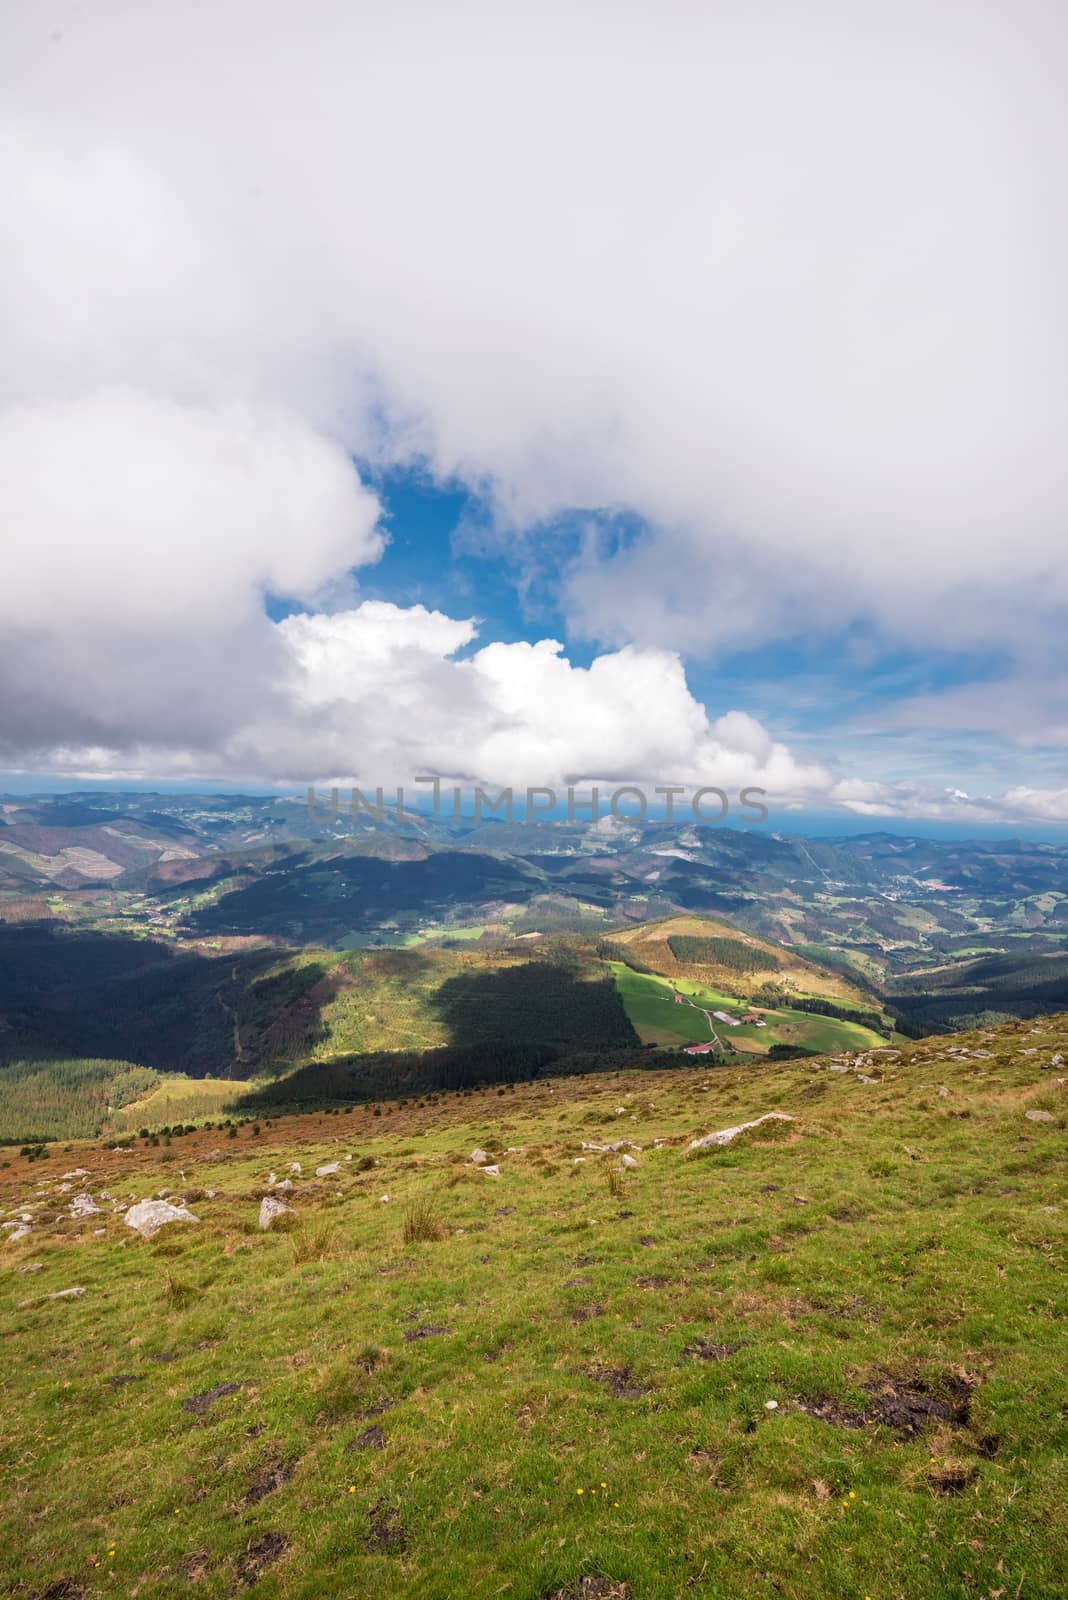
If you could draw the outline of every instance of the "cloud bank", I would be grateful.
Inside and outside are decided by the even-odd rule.
[[[206,771],[240,759],[270,776],[337,772],[357,745],[381,762],[591,771],[651,765],[771,774],[787,795],[831,794],[840,776],[731,718],[710,720],[687,689],[678,653],[696,655],[867,623],[882,639],[1037,656],[1063,685],[1062,630],[1068,603],[1066,425],[1068,229],[1059,193],[1068,104],[1060,77],[1068,23],[1046,0],[964,6],[692,3],[483,8],[313,0],[298,12],[273,0],[147,8],[100,0],[56,21],[32,7],[6,6],[0,162],[9,173],[0,279],[1,750],[10,765],[92,748]],[[635,512],[643,530],[623,545],[591,539],[559,579],[568,626],[602,652],[583,673],[551,642],[478,648],[455,619],[377,617],[355,601],[349,573],[377,557],[376,504],[349,464],[353,453],[377,465],[412,461],[477,488],[494,504],[497,531],[539,562],[539,526],[575,506]],[[271,593],[300,602],[307,615],[278,627],[263,610]]]

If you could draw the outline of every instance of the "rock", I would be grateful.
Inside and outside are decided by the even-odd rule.
[[[83,1287],[77,1286],[65,1290],[52,1292],[43,1296],[32,1297],[18,1303],[18,1310],[26,1309],[52,1301],[74,1299],[83,1297],[86,1291]]]
[[[78,1168],[70,1171],[66,1172],[61,1175],[63,1179],[72,1179],[89,1175],[86,1169]]]
[[[274,1187],[278,1181],[276,1173],[272,1171],[269,1175],[267,1181],[267,1187]]]
[[[390,1197],[388,1193],[381,1195],[379,1203],[389,1203]]]
[[[177,1222],[199,1222],[199,1218],[183,1206],[175,1206],[164,1200],[157,1199],[143,1201],[130,1207],[124,1214],[125,1223],[135,1229],[145,1238],[151,1238],[163,1226]]]
[[[346,1154],[345,1158],[344,1158],[346,1162],[352,1162],[353,1158],[352,1154]]]
[[[470,1161],[477,1166],[484,1166],[489,1163],[489,1156],[484,1150],[477,1148],[471,1152]]]
[[[637,1160],[631,1155],[624,1153],[621,1158],[621,1164],[624,1168],[631,1169],[637,1168],[639,1164]]]
[[[336,1161],[318,1166],[315,1170],[315,1176],[321,1178],[335,1174],[340,1171],[340,1161]]]
[[[1029,1121],[1043,1123],[1055,1121],[1053,1114],[1047,1111],[1039,1109],[1033,1109],[1025,1112],[1025,1116]]]
[[[32,1262],[19,1265],[16,1270],[23,1273],[35,1272],[43,1269],[43,1262]]]
[[[778,1402],[773,1399],[765,1402],[765,1409],[772,1411],[778,1409]]]
[[[289,1172],[299,1175],[302,1173],[302,1167],[300,1161],[295,1161],[290,1164]]]
[[[743,1133],[771,1121],[791,1122],[796,1119],[785,1113],[772,1112],[763,1115],[755,1120],[709,1134],[691,1141],[689,1149],[698,1149],[727,1146]]]
[[[29,1235],[31,1231],[30,1225],[25,1224],[20,1224],[13,1229],[15,1230],[7,1234],[7,1243],[14,1243]]]
[[[1059,1053],[1053,1056],[1047,1063],[1043,1064],[1041,1070],[1045,1071],[1054,1069],[1063,1065],[1065,1057]]]
[[[947,1086],[943,1085],[937,1090],[939,1098],[951,1098],[951,1091]]]
[[[76,1219],[101,1214],[101,1209],[95,1202],[89,1193],[81,1193],[74,1198],[70,1205],[70,1215]]]
[[[488,1164],[480,1167],[484,1174],[495,1177],[499,1177],[501,1172],[498,1164]]]
[[[269,1196],[262,1199],[259,1212],[259,1229],[268,1230],[278,1218],[285,1214],[293,1214],[293,1208],[281,1201]]]
[[[857,1072],[857,1078],[859,1082],[869,1085],[877,1084],[881,1082],[882,1080]]]
[[[296,1187],[291,1179],[287,1178],[275,1185],[278,1193],[291,1193]]]

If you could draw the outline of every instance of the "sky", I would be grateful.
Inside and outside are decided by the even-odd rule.
[[[764,787],[775,815],[1035,829],[1068,823],[1068,456],[1067,452],[1066,13],[1055,3],[768,3],[462,4],[192,0],[168,8],[114,0],[0,1],[5,41],[0,69],[0,770],[10,783],[390,784],[424,773],[513,785],[622,780]]]

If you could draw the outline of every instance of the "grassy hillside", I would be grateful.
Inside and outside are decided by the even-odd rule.
[[[13,1154],[0,1169],[2,1220],[31,1216],[29,1235],[0,1247],[5,1352],[0,1437],[5,1592],[21,1596],[222,1596],[552,1600],[672,1600],[684,1594],[764,1600],[927,1600],[999,1594],[1053,1600],[1068,1592],[1064,1149],[1068,1016],[865,1057],[840,1072],[823,1061],[544,1083],[286,1122],[124,1152],[84,1143],[32,1164]],[[199,1217],[145,1241],[123,1223],[122,1204],[169,1189]],[[260,1195],[297,1160],[292,1215],[277,1232],[257,1229]],[[725,1149],[690,1153],[691,1139],[775,1111],[785,1116]],[[593,1148],[629,1139],[635,1168]],[[500,1163],[496,1179],[469,1162],[476,1144]],[[76,1221],[69,1205],[84,1190],[100,1211]]]
[[[686,979],[673,980],[634,972],[621,963],[612,965],[629,1016],[643,1042],[669,1047],[690,1042],[709,1043],[711,1027],[736,1050],[763,1055],[776,1045],[789,1045],[814,1051],[859,1050],[887,1043],[884,1033],[845,1020],[807,1013],[788,1006],[759,1005],[755,1012],[764,1019],[764,1027],[744,1023],[734,1027],[707,1019],[705,1011],[739,1015],[738,993],[726,993]],[[677,991],[694,1004],[680,1004],[674,999]]]
[[[616,932],[611,937],[652,970],[670,977],[696,980],[722,992],[748,997],[770,979],[794,987],[798,992],[839,1000],[842,1004],[871,1007],[873,999],[846,974],[809,959],[792,949],[739,931],[731,925],[705,917],[675,916]]]

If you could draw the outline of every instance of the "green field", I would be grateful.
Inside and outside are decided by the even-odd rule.
[[[967,1036],[964,1058],[932,1039],[881,1059],[876,1084],[812,1061],[539,1082],[393,1106],[191,1134],[169,1147],[115,1151],[88,1142],[34,1163],[13,1154],[0,1167],[2,1215],[31,1215],[30,1235],[0,1245],[4,1354],[0,1414],[0,1589],[23,1600],[185,1599],[352,1600],[860,1600],[1061,1600],[1068,1591],[1068,1491],[1065,1086],[1042,1067],[1068,1048],[1068,1016]],[[144,1241],[125,1224],[119,1205],[167,1190],[199,1218]],[[726,1149],[691,1155],[690,1140],[773,1111],[789,1117]],[[287,1228],[259,1231],[260,1195],[298,1160]],[[636,1169],[587,1145],[632,1140]],[[80,1222],[68,1206],[83,1187],[100,1209]],[[487,1177],[468,1158],[477,1144],[501,1166]]]
[[[676,988],[703,1009],[737,1014],[752,1009],[749,1003],[687,979],[670,980],[657,975],[636,973],[619,962],[610,963],[628,1015],[644,1041],[658,1044],[708,1042],[708,1024],[701,1011],[674,1001]],[[763,1053],[779,1042],[817,1051],[862,1050],[887,1043],[882,1035],[852,1022],[785,1008],[770,1008],[759,1006],[755,1009],[768,1020],[765,1028],[744,1024],[732,1027],[713,1021],[718,1034],[739,1049]]]

